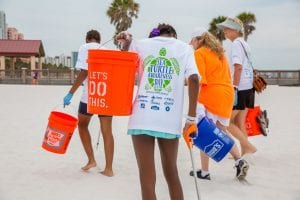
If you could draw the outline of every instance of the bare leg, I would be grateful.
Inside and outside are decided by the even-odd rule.
[[[164,175],[166,179],[168,185],[169,191],[170,199],[175,200],[183,200],[183,192],[178,173],[177,164],[178,147],[179,139],[158,139],[158,144],[160,149],[161,159]]]
[[[230,151],[230,153],[233,157],[235,161],[236,160],[240,158],[241,156],[239,152],[239,150],[236,144],[235,143],[233,147]],[[219,128],[226,133],[228,133],[226,134],[230,137],[232,137],[230,133],[228,132],[227,127],[223,125],[222,125],[218,120],[216,124],[218,128]]]
[[[244,120],[240,119],[237,120],[237,118],[243,116],[238,113],[242,111],[237,110],[233,110],[231,118],[229,128],[228,128],[230,133],[238,140],[239,140],[241,148],[241,154],[243,155],[247,153],[253,153],[257,151],[256,147],[251,144],[248,140],[248,139],[240,128],[236,125],[236,121],[244,121],[245,123],[245,118]]]
[[[201,169],[204,171],[209,171],[209,158],[204,152],[200,151],[201,165]]]
[[[154,158],[154,154],[155,138],[150,136],[144,135],[133,135],[132,138],[135,153],[138,166],[139,170],[140,183],[142,196],[142,200],[156,200],[155,188],[156,180],[155,162]]]
[[[112,166],[114,154],[114,140],[112,132],[112,117],[100,117],[101,130],[103,137],[104,142],[104,146],[105,158],[106,162],[105,169],[100,173],[106,176],[110,177],[114,175]]]
[[[85,171],[89,170],[91,168],[96,167],[96,165],[97,165],[95,160],[92,146],[91,141],[91,137],[89,132],[88,127],[91,117],[91,116],[80,114],[78,116],[79,121],[78,124],[78,128],[81,141],[85,151],[88,158],[88,162],[84,167],[80,168]]]
[[[248,110],[248,108],[244,109],[246,110],[242,110],[238,112],[235,118],[235,123],[240,130],[242,131],[246,138],[248,138],[248,135],[245,127],[245,123],[246,117]]]
[[[209,171],[209,158],[204,152],[200,151],[201,165],[201,169],[204,171]],[[222,130],[226,133],[228,133],[227,128],[227,127],[223,125],[218,121],[216,122],[216,126]],[[239,153],[238,154],[238,149],[236,145],[235,146],[233,149],[235,149],[234,151],[232,150],[234,153],[234,159],[236,159],[236,157],[237,157]]]

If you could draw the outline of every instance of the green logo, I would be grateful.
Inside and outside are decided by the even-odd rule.
[[[174,58],[169,58],[171,59],[166,58],[167,52],[166,48],[161,48],[159,52],[159,57],[156,58],[152,55],[148,56],[144,61],[143,66],[145,66],[145,70],[147,70],[148,76],[148,82],[144,88],[148,91],[162,92],[164,91],[168,93],[172,92],[171,84],[170,84],[173,79],[173,77],[175,74],[178,76],[180,72],[180,68],[178,63],[176,59]]]

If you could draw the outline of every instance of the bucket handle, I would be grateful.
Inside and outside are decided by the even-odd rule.
[[[64,111],[76,118],[77,118],[77,113],[75,107],[72,105],[71,104],[69,105],[64,106],[63,104],[58,104],[51,110],[54,111]]]
[[[103,47],[104,45],[112,41],[113,39],[114,41],[114,37],[111,38],[103,43],[101,44],[99,48]]]

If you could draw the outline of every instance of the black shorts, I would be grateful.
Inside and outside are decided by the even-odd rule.
[[[78,113],[85,115],[92,116],[93,114],[87,112],[87,104],[82,102],[80,102],[78,110]],[[98,117],[110,117],[112,116],[104,115],[98,115]]]
[[[254,89],[250,89],[248,90],[244,90],[238,91],[238,101],[237,105],[233,107],[233,110],[245,110],[245,108],[254,108],[255,95],[255,91]]]

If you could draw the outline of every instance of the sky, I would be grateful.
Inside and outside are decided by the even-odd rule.
[[[171,24],[176,30],[178,34],[178,38],[189,43],[191,32],[197,27],[203,27],[208,28],[208,25],[212,19],[220,15],[224,16],[233,17],[243,12],[250,12],[255,14],[257,21],[255,24],[256,30],[249,37],[248,41],[251,48],[254,66],[259,69],[300,69],[300,28],[299,24],[300,16],[300,0],[190,0],[181,1],[177,0],[135,0],[140,5],[139,18],[133,20],[133,25],[128,31],[132,33],[136,39],[141,39],[147,37],[152,28],[163,22]],[[113,35],[115,30],[114,26],[110,24],[110,19],[106,16],[106,12],[110,5],[111,0],[87,0],[83,1],[65,0],[45,0],[41,1],[35,0],[0,0],[0,9],[6,13],[6,20],[9,26],[15,27],[23,34],[25,39],[41,39],[47,56],[54,56],[63,54],[70,55],[72,51],[77,51],[80,46],[85,40],[85,33],[91,29],[96,29],[100,31],[102,38],[102,42],[109,40]],[[230,50],[230,41],[225,41],[224,46],[226,50]],[[115,48],[111,42],[106,45],[109,48]]]

